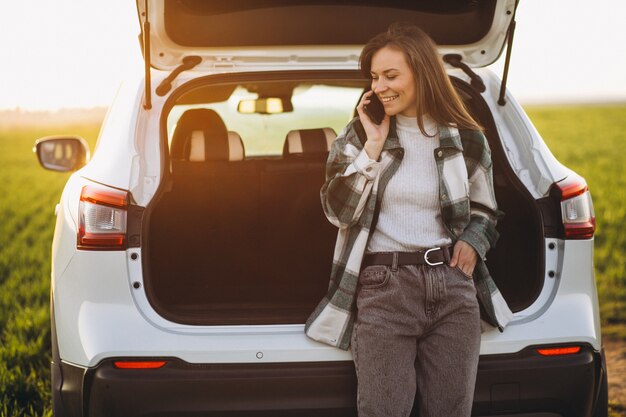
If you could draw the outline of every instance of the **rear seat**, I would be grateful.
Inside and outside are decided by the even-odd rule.
[[[302,305],[303,299],[316,303],[326,290],[327,281],[319,275],[330,276],[336,229],[326,220],[321,207],[319,192],[325,178],[324,170],[330,144],[335,137],[333,129],[315,129],[292,131],[286,136],[283,159],[260,159],[246,160],[243,145],[238,135],[227,131],[220,117],[211,110],[191,110],[180,118],[172,142],[171,158],[173,181],[172,191],[164,196],[153,212],[154,220],[173,225],[170,229],[155,227],[160,236],[152,236],[150,242],[158,242],[158,247],[149,251],[154,270],[150,273],[166,298],[161,301],[182,309],[194,309],[194,304],[211,305],[215,312],[232,305],[234,299],[238,306],[248,302],[253,304],[276,305],[308,314],[315,306]],[[293,318],[294,322],[303,322],[307,317],[303,316]]]
[[[326,289],[327,282],[318,276],[309,276],[320,272],[320,265],[325,265],[324,269],[328,276],[332,264],[333,244],[337,231],[326,219],[322,210],[319,193],[325,179],[325,165],[330,145],[336,136],[334,130],[327,128],[290,131],[287,135],[283,149],[283,159],[279,161],[267,161],[261,172],[261,186],[263,226],[263,234],[276,237],[264,247],[263,268],[276,284],[297,280],[299,285],[283,285],[291,291],[284,291],[278,296],[285,299],[310,298],[311,291],[317,292],[322,296]]]
[[[162,248],[161,259],[155,259],[161,270],[157,275],[169,279],[178,277],[175,282],[170,282],[173,300],[179,295],[188,303],[190,299],[197,296],[199,302],[206,302],[207,298],[219,295],[212,291],[212,283],[219,279],[221,287],[237,296],[240,291],[245,291],[245,283],[237,281],[251,275],[258,264],[259,192],[257,168],[254,162],[244,160],[245,152],[240,136],[234,132],[228,132],[221,118],[215,111],[206,109],[195,109],[186,111],[178,122],[172,141],[171,156],[173,182],[172,191],[159,202],[158,211],[162,208],[180,218],[176,230],[168,230]],[[179,270],[195,271],[188,276],[180,276]]]

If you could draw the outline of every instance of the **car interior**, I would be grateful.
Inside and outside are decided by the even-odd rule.
[[[145,251],[144,280],[149,300],[160,314],[174,322],[208,325],[233,324],[292,324],[303,323],[327,290],[337,230],[326,219],[321,207],[319,191],[325,180],[325,164],[330,146],[341,126],[335,127],[321,123],[315,128],[295,125],[282,137],[282,154],[248,155],[249,142],[237,125],[225,122],[226,114],[206,100],[204,104],[182,111],[173,123],[168,164],[159,193],[148,207],[143,236]],[[543,225],[536,203],[510,168],[489,109],[483,99],[464,81],[453,77],[453,82],[473,115],[483,126],[491,148],[494,165],[494,186],[499,206],[506,214],[497,226],[500,236],[497,246],[488,253],[487,266],[513,311],[521,311],[535,300],[543,286]],[[268,86],[281,84],[274,82],[255,88],[265,103],[252,112],[263,113],[264,124],[290,113],[291,98],[283,87],[272,92]],[[367,87],[367,80],[349,79],[344,84],[352,88],[358,85],[358,93],[342,123],[346,125],[353,113],[359,96]],[[275,96],[283,102],[283,112],[267,114],[268,99]],[[186,94],[199,104],[212,86],[206,86]],[[223,101],[232,89],[216,85],[211,95]],[[293,106],[297,112],[298,104],[294,95]],[[241,112],[241,101],[236,105]]]

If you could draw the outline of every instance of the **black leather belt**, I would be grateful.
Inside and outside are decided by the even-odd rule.
[[[451,247],[438,247],[416,252],[402,252],[380,253],[365,254],[361,267],[363,268],[374,265],[405,265],[426,265],[435,266],[450,262],[451,254]],[[396,258],[395,263],[393,258]]]

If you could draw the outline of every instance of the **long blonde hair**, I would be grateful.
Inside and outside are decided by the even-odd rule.
[[[435,42],[422,30],[416,26],[412,26],[395,23],[390,26],[387,31],[377,35],[368,42],[363,49],[360,56],[360,68],[364,76],[371,79],[371,63],[373,55],[379,50],[387,46],[395,47],[404,53],[406,60],[412,71],[416,83],[417,103],[418,115],[422,116],[427,114],[440,125],[477,130],[484,130],[472,117],[451,82],[446,72],[442,61],[438,54]],[[423,134],[427,135],[422,117],[418,117],[418,125]]]

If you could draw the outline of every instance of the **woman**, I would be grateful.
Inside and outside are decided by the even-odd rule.
[[[321,191],[323,208],[329,220],[339,228],[329,292],[306,322],[306,333],[311,338],[344,349],[351,345],[358,379],[358,416],[398,417],[410,415],[416,393],[421,416],[470,416],[479,354],[481,326],[478,300],[482,304],[485,320],[502,331],[512,314],[490,276],[484,262],[485,254],[497,241],[496,222],[499,216],[493,190],[490,151],[480,126],[470,116],[451,84],[432,40],[420,28],[392,25],[387,32],[377,35],[364,47],[360,59],[361,70],[371,79],[371,91],[364,94],[357,107],[358,117],[351,122],[333,144],[327,164],[327,179]],[[372,93],[379,97],[386,114],[380,126],[374,123],[363,109],[372,101]]]

